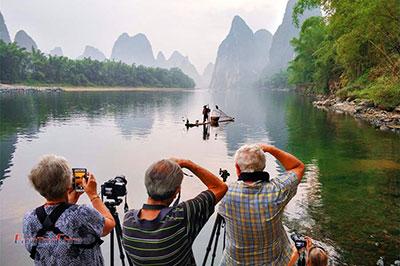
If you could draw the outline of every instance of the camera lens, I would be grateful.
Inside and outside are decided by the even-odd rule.
[[[296,233],[294,233],[290,235],[291,239],[295,242],[299,241],[299,238]]]

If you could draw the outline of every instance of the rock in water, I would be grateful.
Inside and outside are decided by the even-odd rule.
[[[61,47],[57,47],[55,48],[48,53],[52,56],[63,56],[62,48]]]
[[[16,42],[18,46],[25,48],[27,52],[32,52],[32,48],[35,48],[33,49],[37,50],[37,46],[35,42],[25,31],[21,30],[17,32],[15,38],[14,37],[14,42]]]
[[[235,16],[232,22],[231,28],[229,33],[218,49],[217,57],[214,70],[209,88],[238,88],[251,87],[259,77],[262,67],[267,64],[267,51],[272,34],[265,30],[259,31],[256,37],[243,19],[238,16]]]
[[[117,61],[121,61],[130,65],[133,64],[147,66],[155,66],[155,61],[151,45],[146,36],[140,33],[132,37],[130,37],[127,33],[123,33],[117,40],[114,45],[112,51],[111,60]]]
[[[289,65],[289,61],[293,60],[295,57],[295,53],[292,46],[291,46],[290,42],[294,37],[298,37],[301,28],[296,28],[292,23],[293,7],[298,0],[289,0],[287,4],[283,20],[281,24],[278,28],[273,37],[271,47],[269,53],[269,61],[266,67],[263,72],[263,76],[269,77],[276,73],[280,72],[280,70],[286,70]],[[321,16],[321,12],[320,9],[314,9],[310,10],[305,10],[304,14],[300,18],[300,25],[308,18],[312,16]]]
[[[8,30],[3,17],[0,11],[0,39],[2,40],[6,43],[10,43],[11,41]]]
[[[85,58],[89,58],[93,60],[103,61],[107,59],[106,58],[104,54],[99,50],[96,48],[92,46],[86,46],[84,51],[83,55],[82,55],[77,58],[77,60],[81,60]]]

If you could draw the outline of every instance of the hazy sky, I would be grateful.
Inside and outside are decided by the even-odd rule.
[[[110,57],[113,45],[119,35],[126,31],[131,37],[138,33],[144,33],[152,45],[154,56],[161,50],[168,59],[174,50],[188,56],[201,74],[208,62],[215,62],[218,46],[227,35],[234,15],[238,15],[242,17],[253,31],[263,28],[274,33],[282,20],[286,6],[287,0],[121,0],[0,0],[0,10],[4,18],[12,40],[18,30],[23,29],[34,39],[40,49],[46,53],[58,46],[62,47],[64,55],[75,58],[83,53],[85,45],[94,46],[102,51],[106,57]]]

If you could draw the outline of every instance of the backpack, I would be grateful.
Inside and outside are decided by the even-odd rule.
[[[62,232],[59,228],[55,226],[56,222],[63,212],[74,204],[64,202],[60,204],[48,215],[46,213],[43,205],[39,207],[35,210],[37,216],[41,224],[42,224],[42,228],[37,232],[35,239],[42,237],[48,232],[51,231],[57,235],[61,234],[69,238],[67,235]],[[104,242],[97,235],[93,235],[95,236],[95,241],[90,244],[70,244],[80,248],[87,249],[91,249],[97,244],[101,245]],[[32,247],[30,253],[30,257],[35,260],[36,251],[38,244],[38,240]]]

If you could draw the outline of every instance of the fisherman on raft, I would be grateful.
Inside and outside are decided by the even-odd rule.
[[[202,113],[203,115],[203,123],[205,122],[209,122],[208,121],[209,114],[211,110],[208,108],[208,104],[206,105],[205,106],[204,104]]]

